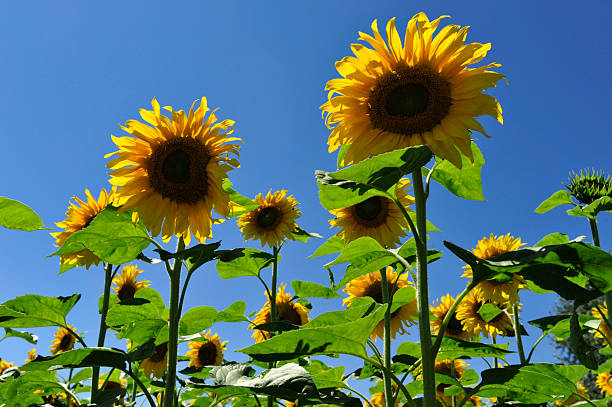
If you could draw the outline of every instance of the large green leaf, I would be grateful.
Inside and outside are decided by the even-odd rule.
[[[215,318],[217,314],[217,310],[215,308],[207,306],[198,306],[187,311],[181,318],[179,331],[181,335],[191,335],[202,331],[202,330],[210,328],[215,321]]]
[[[489,345],[481,343],[464,341],[448,337],[443,337],[441,345],[436,359],[459,359],[467,357],[495,357],[503,359],[509,354],[514,353],[507,350],[509,344]]]
[[[11,229],[26,231],[34,231],[39,229],[44,225],[42,219],[31,209],[29,207],[18,201],[10,199],[4,197],[0,197],[0,226]]]
[[[34,405],[41,405],[43,401],[42,395],[53,394],[65,390],[65,385],[59,382],[56,376],[56,372],[50,371],[30,371],[16,378],[10,377],[0,384],[0,405],[15,407],[28,407]],[[33,393],[36,391],[42,391],[42,393]]]
[[[42,356],[38,356],[36,360],[25,364],[22,368],[27,371],[40,370],[54,370],[62,368],[77,368],[93,366],[100,366],[111,367],[122,370],[126,370],[126,354],[121,351],[109,348],[98,347],[98,348],[93,347],[91,348],[84,348],[63,352],[56,355],[46,357]]]
[[[295,280],[291,282],[291,286],[296,296],[303,298],[311,297],[320,298],[324,298],[328,299],[340,297],[335,290],[330,288],[313,282]]]
[[[236,204],[231,212],[230,217],[237,217],[247,212],[255,209],[260,205],[255,202],[243,196],[234,190],[232,188],[232,184],[227,178],[223,180],[222,187],[225,191],[229,193],[230,202]]]
[[[442,160],[436,157],[436,164],[431,178],[439,183],[456,196],[466,199],[473,200],[485,200],[482,189],[481,172],[485,161],[483,156],[476,144],[472,141],[471,148],[474,160],[473,164],[469,158],[461,153],[462,168],[458,168],[448,160]],[[426,176],[430,170],[424,169],[422,174]]]
[[[416,146],[378,155],[336,172],[315,171],[319,187],[319,196],[322,206],[329,210],[351,206],[374,196],[385,196],[395,193],[392,189],[403,176],[417,170],[428,162],[432,156],[431,151],[425,146]]]
[[[538,247],[552,245],[569,243],[571,241],[567,235],[560,233],[552,233],[545,236],[533,246]]]
[[[326,240],[309,258],[317,257],[329,254],[333,254],[341,252],[345,246],[345,242],[341,238],[335,235]]]
[[[38,336],[30,333],[29,332],[19,331],[14,330],[10,328],[4,328],[5,332],[4,338],[0,339],[0,342],[9,337],[16,337],[21,338],[32,344],[37,344],[38,340]]]
[[[118,208],[108,206],[94,218],[87,227],[72,234],[66,241],[62,247],[50,256],[59,256],[74,253],[84,249],[88,249],[105,262],[113,264],[123,264],[133,260],[150,244],[150,238],[143,223],[133,224],[132,219],[132,212],[128,211],[118,214]]]
[[[587,373],[588,369],[580,365],[558,365],[546,363],[539,363],[527,366],[510,366],[500,369],[492,369],[484,370],[481,374],[482,380],[479,385],[480,389],[478,394],[485,397],[494,396],[498,397],[507,396],[512,400],[530,404],[552,402],[565,399],[573,393],[577,393],[576,383]]]
[[[216,267],[220,277],[224,279],[229,279],[241,276],[258,276],[261,269],[271,266],[273,261],[273,255],[260,250],[249,248],[245,248],[235,252],[232,257],[227,260],[223,257],[220,257]]]
[[[596,219],[597,214],[602,211],[606,211],[610,212],[612,209],[612,198],[605,196],[600,198],[599,198],[588,205],[583,207],[577,206],[568,210],[567,209],[567,213],[572,216],[586,217],[590,219]]]
[[[569,191],[565,190],[559,190],[553,194],[539,205],[535,210],[535,212],[540,214],[545,213],[561,205],[566,204],[570,204],[575,205],[572,200]]]
[[[25,328],[49,326],[66,326],[66,316],[80,298],[81,294],[75,294],[69,297],[49,297],[31,294],[27,294],[8,301],[0,305],[0,327],[17,328]]]
[[[372,312],[366,316],[346,323],[343,313],[352,314],[351,310],[335,312],[332,318],[325,314],[318,317],[298,330],[284,332],[267,340],[239,350],[240,352],[248,354],[255,360],[264,361],[290,360],[302,356],[321,354],[333,354],[337,353],[348,354],[360,357],[367,357],[366,341],[376,325],[383,317],[385,307],[381,305],[376,305],[369,299]],[[319,318],[324,319],[324,324],[318,324]],[[332,319],[336,319],[338,323],[333,323]]]
[[[332,388],[345,387],[346,385],[342,379],[344,374],[345,368],[341,366],[333,368],[329,367],[319,360],[311,360],[311,363],[304,367],[310,374],[317,388],[317,389]]]
[[[574,311],[570,319],[570,335],[569,344],[571,349],[578,360],[586,367],[596,371],[599,365],[598,360],[598,348],[592,345],[586,341],[583,334],[589,332],[589,330],[580,326],[578,314]]]
[[[125,300],[109,309],[106,320],[107,325],[112,329],[119,329],[118,338],[129,338],[134,348],[140,347],[149,340],[157,338],[165,327],[167,331],[167,323],[163,316],[164,308],[155,300],[151,301],[144,298],[136,298]],[[154,298],[153,294],[150,298]]]
[[[532,325],[542,330],[542,334],[552,334],[560,341],[569,338],[571,333],[570,326],[570,320],[573,314],[563,314],[557,315],[549,316],[530,321],[528,322]],[[580,327],[585,327],[585,323],[592,320],[596,320],[596,318],[590,315],[578,314],[578,319]]]

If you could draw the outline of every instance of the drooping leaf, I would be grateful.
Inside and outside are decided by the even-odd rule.
[[[164,308],[155,300],[151,301],[145,298],[136,298],[125,300],[109,309],[106,320],[107,325],[112,329],[119,329],[118,338],[129,338],[134,348],[141,346],[151,339],[157,338],[165,327],[167,331],[167,323],[163,316]],[[151,294],[150,298],[156,297]]]
[[[220,257],[216,267],[220,277],[224,279],[229,279],[241,276],[258,276],[261,269],[271,266],[274,258],[272,254],[259,250],[250,248],[243,249],[240,249],[240,252],[227,261],[222,257]]]
[[[583,337],[583,333],[589,331],[580,326],[578,314],[574,311],[570,319],[570,335],[569,344],[571,349],[578,360],[586,367],[593,370],[597,370],[598,366],[599,367],[597,353],[598,349],[594,346],[588,343]]]
[[[483,343],[462,341],[462,340],[447,337],[443,337],[441,345],[436,359],[458,359],[468,357],[495,357],[503,359],[509,354],[514,353],[507,350],[509,344],[488,345]]]
[[[539,205],[535,210],[536,213],[542,214],[547,212],[561,205],[566,204],[574,204],[571,198],[571,194],[566,190],[561,190],[554,193],[548,198]]]
[[[219,312],[218,313],[215,318],[215,322],[236,322],[249,321],[244,315],[246,310],[246,302],[240,300],[233,303],[224,310]]]
[[[80,298],[81,294],[75,294],[69,297],[49,297],[31,294],[27,294],[8,301],[0,305],[0,327],[11,328],[25,328],[49,326],[66,326],[66,316]]]
[[[67,239],[62,247],[49,256],[59,256],[74,253],[84,249],[88,249],[105,262],[113,264],[123,264],[134,260],[150,243],[150,238],[143,223],[133,224],[132,219],[132,212],[128,211],[118,214],[118,208],[108,206],[95,217],[87,227],[74,233]]]
[[[187,311],[181,318],[179,328],[180,335],[191,335],[202,331],[211,327],[214,322],[217,315],[217,311],[215,308],[207,306],[198,306]]]
[[[533,246],[535,247],[539,247],[551,245],[564,244],[569,243],[570,241],[568,236],[564,234],[560,233],[552,233],[545,236]]]
[[[25,231],[34,231],[40,229],[44,224],[40,216],[27,206],[21,202],[3,197],[0,197],[0,226],[10,229]]]
[[[612,209],[612,198],[605,196],[600,198],[599,198],[588,205],[583,207],[579,206],[567,210],[567,213],[572,216],[586,217],[590,219],[596,219],[597,214],[602,211],[606,211],[610,212]]]
[[[221,246],[221,241],[209,244],[199,244],[195,246],[189,248],[177,254],[181,258],[186,260],[191,270],[199,267],[205,263],[215,259],[216,255],[216,250]]]
[[[14,330],[10,328],[4,328],[5,332],[4,338],[0,339],[0,342],[9,337],[16,337],[21,338],[32,344],[37,344],[38,340],[38,336],[34,334],[27,332]]]
[[[495,318],[504,311],[497,306],[493,304],[489,303],[485,303],[479,308],[478,313],[485,322],[489,322]]]
[[[345,247],[345,243],[341,238],[335,235],[326,240],[309,258],[319,257],[324,255],[339,253]]]
[[[299,227],[296,230],[291,233],[294,239],[295,239],[301,242],[306,243],[311,238],[322,238],[322,236],[316,233],[311,233]]]
[[[473,164],[469,158],[461,153],[462,169],[458,168],[448,160],[441,160],[436,156],[436,164],[431,178],[438,182],[450,192],[461,198],[472,200],[485,200],[482,189],[481,172],[485,161],[483,156],[476,144],[472,141],[471,148],[474,160]],[[424,170],[425,177],[428,172]]]
[[[416,146],[378,155],[360,162],[351,166],[335,172],[315,171],[319,187],[319,196],[322,206],[329,210],[351,206],[374,196],[386,196],[400,179],[405,175],[417,170],[428,162],[432,156],[431,151],[425,146]]]
[[[318,360],[311,360],[310,364],[304,367],[310,374],[318,390],[319,389],[332,388],[345,387],[346,385],[342,379],[345,369],[345,368],[341,366],[332,368],[326,365],[322,362]]]
[[[234,204],[230,213],[230,217],[237,217],[245,213],[255,209],[260,205],[255,202],[249,199],[240,194],[231,188],[232,184],[227,178],[223,180],[222,185],[223,190],[229,193],[230,202]]]
[[[570,326],[570,320],[573,314],[563,314],[557,315],[549,316],[530,321],[528,322],[532,325],[542,330],[543,334],[552,334],[560,341],[569,338],[571,333]],[[583,314],[578,314],[579,327],[585,327],[585,323],[597,319],[592,316]]]
[[[27,371],[40,370],[54,370],[62,368],[77,368],[93,366],[98,366],[113,367],[117,369],[126,370],[126,353],[115,349],[100,347],[91,347],[71,350],[50,356],[38,356],[36,360],[25,364],[22,368]]]
[[[307,297],[324,298],[328,299],[341,297],[337,292],[330,288],[316,283],[305,281],[295,280],[291,282],[291,286],[296,296],[304,298]]]
[[[2,383],[0,383],[0,405],[22,407],[33,405],[39,405],[43,403],[42,395],[53,394],[65,390],[64,384],[60,383],[56,376],[56,372],[48,371],[30,371],[18,377],[12,377],[7,379]],[[39,394],[34,392],[39,390]]]

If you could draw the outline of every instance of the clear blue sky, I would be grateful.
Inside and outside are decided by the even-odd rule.
[[[504,126],[489,119],[482,120],[492,139],[478,138],[487,162],[482,173],[486,202],[464,201],[435,186],[429,202],[429,219],[443,231],[431,235],[430,246],[441,249],[443,238],[470,249],[485,235],[511,233],[531,245],[550,232],[563,232],[573,237],[590,233],[585,219],[568,217],[561,208],[542,216],[532,210],[566,181],[570,170],[591,167],[611,172],[610,96],[612,92],[610,3],[606,1],[574,2],[563,1],[513,2],[470,1],[462,2],[419,1],[203,2],[60,2],[5,3],[0,18],[0,112],[2,123],[1,195],[25,202],[37,211],[49,227],[62,220],[70,198],[88,188],[96,195],[102,187],[109,188],[105,154],[116,150],[109,135],[125,135],[117,125],[138,117],[138,108],[149,108],[153,96],[162,104],[186,110],[197,97],[206,96],[211,107],[219,107],[218,118],[236,120],[235,135],[244,140],[239,169],[230,173],[236,189],[248,196],[285,187],[301,204],[300,226],[329,238],[328,213],[318,202],[314,169],[335,170],[335,156],[327,154],[327,130],[318,107],[326,101],[325,82],[338,76],[333,63],[348,54],[360,31],[369,32],[372,19],[378,18],[381,26],[394,15],[401,30],[414,14],[423,10],[431,19],[449,13],[446,23],[469,25],[468,42],[492,42],[492,50],[484,62],[499,62],[510,83],[502,82],[491,92],[503,105]],[[2,302],[21,294],[68,295],[79,292],[84,296],[68,319],[93,345],[98,325],[96,305],[103,286],[102,268],[74,269],[58,277],[57,258],[44,257],[54,251],[52,238],[45,232],[26,233],[1,229],[0,268],[3,278]],[[194,275],[185,306],[210,305],[221,309],[240,298],[247,301],[249,314],[264,303],[263,290],[251,279],[220,280],[212,264]],[[332,258],[306,259],[322,242],[288,243],[280,267],[280,282],[296,279],[327,283],[327,273],[321,266]],[[431,267],[431,300],[449,292],[454,295],[465,286],[460,262],[449,253]],[[213,327],[229,345],[230,352],[253,343],[246,325],[219,324]],[[553,313],[554,295],[522,295],[525,321]],[[0,345],[0,357],[21,365],[31,345],[12,337]],[[234,220],[214,229],[214,241],[221,239],[224,248],[245,246]],[[168,281],[163,268],[148,266],[143,275],[167,299]],[[612,214],[600,215],[601,238],[604,249],[612,248]],[[46,354],[54,329],[34,329],[40,336],[39,353]],[[314,301],[313,315],[342,306],[339,300]],[[551,346],[544,344],[534,359],[552,362]],[[528,326],[530,345],[540,333]],[[244,360],[244,355],[227,352],[228,360]],[[419,340],[414,333],[405,340]]]

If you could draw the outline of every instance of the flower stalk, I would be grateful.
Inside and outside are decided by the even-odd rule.
[[[166,386],[164,402],[164,407],[173,407],[175,396],[175,391],[176,373],[178,353],[178,333],[180,314],[179,310],[180,284],[180,277],[182,262],[179,258],[174,260],[172,268],[168,270],[170,279],[170,300],[169,323],[168,358],[166,381]],[[176,253],[184,250],[185,246],[182,236],[178,239]]]
[[[512,308],[513,314],[513,322],[517,345],[521,365],[527,364],[527,360],[525,356],[520,327],[519,316],[519,308],[517,304],[513,304]]]
[[[391,331],[390,322],[390,313],[391,301],[386,273],[384,268],[380,270],[381,280],[382,301],[386,307],[386,310],[384,316],[384,332],[383,339],[384,343],[383,354],[383,362],[385,369],[383,370],[384,398],[386,407],[392,407],[393,393],[391,383],[391,378],[389,374],[391,367],[391,339],[390,335]]]
[[[270,321],[273,322],[277,321],[277,309],[276,305],[277,287],[278,261],[278,254],[281,249],[277,246],[273,246],[273,261],[272,282],[272,286],[270,300]],[[273,407],[275,402],[274,397],[268,395],[267,402],[268,407]],[[274,368],[276,364],[273,362],[269,363],[269,368]],[[272,333],[269,334],[272,336]]]
[[[111,283],[112,282],[113,266],[112,264],[105,264],[104,268],[105,270],[105,279],[103,295],[103,302],[101,311],[99,331],[97,347],[103,347],[104,345],[107,326],[105,321],[108,312]],[[93,400],[98,391],[98,386],[100,370],[100,366],[93,366],[92,373],[91,400]]]

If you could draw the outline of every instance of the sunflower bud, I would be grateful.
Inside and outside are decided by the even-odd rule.
[[[572,171],[570,175],[570,183],[565,186],[573,197],[580,203],[584,205],[588,205],[600,198],[605,196],[612,197],[612,182],[609,174],[603,174],[603,172],[593,170],[581,170],[579,174]]]

